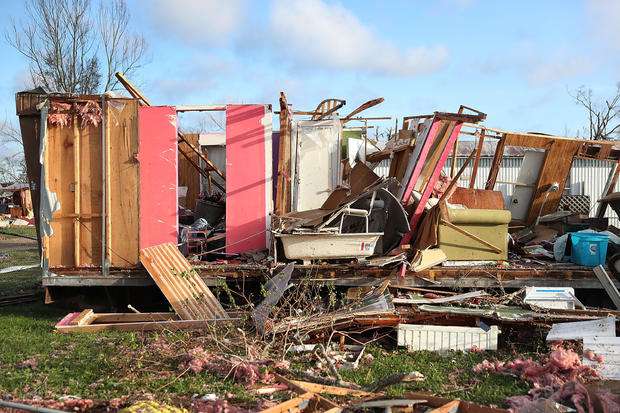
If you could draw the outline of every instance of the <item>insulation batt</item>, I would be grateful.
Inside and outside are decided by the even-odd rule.
[[[507,404],[516,412],[537,398],[546,396],[559,403],[565,400],[570,400],[575,406],[579,413],[585,413],[587,408],[588,413],[593,412],[590,399],[585,388],[581,383],[591,379],[600,377],[597,371],[588,366],[582,365],[579,355],[571,350],[567,350],[559,344],[552,346],[552,351],[544,365],[534,360],[518,358],[509,362],[494,361],[484,360],[472,368],[475,373],[494,372],[502,374],[509,373],[517,374],[526,381],[532,384],[533,388],[529,392],[530,396],[514,396],[506,399]]]
[[[96,128],[101,121],[102,117],[102,109],[96,101],[90,100],[83,104],[79,104],[76,106],[76,110],[81,119],[81,128],[84,128],[90,124]]]

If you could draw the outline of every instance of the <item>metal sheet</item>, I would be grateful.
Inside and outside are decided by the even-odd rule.
[[[583,344],[584,354],[588,349],[594,352],[596,356],[602,356],[604,361],[600,363],[597,362],[584,357],[583,364],[594,367],[599,373],[602,379],[613,380],[620,380],[620,337],[586,337]]]
[[[524,157],[522,166],[519,173],[510,205],[509,209],[514,220],[524,220],[527,216],[529,212],[538,179],[546,154],[545,152],[527,151]]]
[[[173,243],[166,243],[161,245],[145,248],[140,251],[140,260],[155,282],[172,306],[182,319],[187,320],[228,319],[229,317],[218,300],[214,296],[195,270],[180,252]]]
[[[566,340],[585,339],[585,337],[591,337],[595,336],[606,337],[615,337],[615,316],[593,320],[577,322],[563,323],[553,324],[551,329],[546,339],[547,341]]]

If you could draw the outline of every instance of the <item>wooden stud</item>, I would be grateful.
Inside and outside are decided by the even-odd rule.
[[[506,135],[503,135],[499,140],[497,144],[496,149],[485,187],[486,190],[492,190],[494,189],[497,178],[503,157],[504,148],[506,139]]]
[[[80,203],[81,205],[80,188],[81,184],[80,175],[80,133],[77,114],[74,114],[73,121],[73,133],[74,169],[74,197],[75,201],[74,210],[76,217],[74,220],[74,265],[78,268],[81,264],[80,256],[81,242],[80,234],[81,232],[81,223],[80,225],[81,212]]]
[[[290,180],[291,168],[291,137],[291,133],[288,104],[284,92],[281,92],[280,103],[280,126],[278,166],[275,213],[277,215],[283,215],[290,212],[291,198],[291,184]]]
[[[485,136],[485,131],[483,128],[479,135],[479,140],[477,149],[476,154],[475,162],[474,163],[470,180],[469,188],[473,189],[475,185],[475,181],[477,174],[479,164]]]

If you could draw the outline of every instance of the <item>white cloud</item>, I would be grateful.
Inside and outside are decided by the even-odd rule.
[[[598,35],[616,50],[620,50],[620,1],[616,0],[589,0],[586,7],[588,15],[590,26],[593,32]]]
[[[238,71],[238,61],[225,59],[215,55],[207,53],[195,53],[188,59],[179,63],[177,71],[170,77],[161,77],[156,80],[157,87],[164,96],[167,102],[174,102],[178,104],[188,104],[182,99],[194,98],[198,95],[204,97],[204,92],[209,91],[218,84],[217,79],[227,76],[230,77],[234,76]]]
[[[593,58],[589,57],[565,55],[558,54],[551,57],[548,61],[533,68],[529,74],[529,80],[535,85],[544,85],[552,83],[559,80],[575,77],[587,74],[591,72],[597,67],[597,63]]]
[[[403,50],[393,43],[379,38],[350,11],[337,3],[328,5],[319,0],[274,0],[270,12],[270,28],[277,46],[284,52],[282,56],[291,59],[296,64],[335,70],[358,70],[382,75],[407,76],[436,72],[444,66],[448,59],[448,51],[444,46],[439,45],[430,50],[421,45]]]
[[[185,43],[197,45],[221,45],[229,43],[235,32],[244,25],[247,0],[185,0],[181,1],[165,0],[150,0],[144,3],[149,9],[150,14],[156,25],[157,31],[175,35]]]

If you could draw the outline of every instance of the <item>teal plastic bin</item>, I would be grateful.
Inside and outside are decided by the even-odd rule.
[[[608,243],[608,236],[603,234],[577,232],[579,233],[571,233],[571,261],[576,264],[584,266],[593,266],[604,265],[606,260],[606,255]]]

